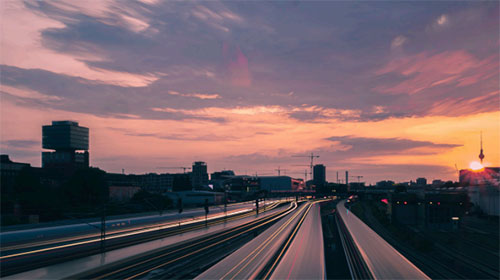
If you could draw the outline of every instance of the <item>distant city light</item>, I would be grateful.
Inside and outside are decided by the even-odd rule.
[[[452,217],[451,219],[455,221],[459,220],[459,217]]]
[[[388,204],[388,199],[386,198],[382,199],[381,198],[381,202],[385,204]]]
[[[480,171],[484,169],[484,166],[480,163],[476,161],[472,162],[471,162],[469,167],[470,167],[471,170],[476,171]]]

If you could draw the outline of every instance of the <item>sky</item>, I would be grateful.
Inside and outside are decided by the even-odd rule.
[[[303,178],[310,160],[299,155],[318,154],[314,162],[326,165],[327,180],[335,182],[337,170],[342,178],[346,170],[370,184],[380,180],[409,181],[417,178],[457,180],[457,171],[478,160],[480,131],[482,135],[486,166],[500,166],[499,1],[360,1],[284,1],[264,2],[214,1],[98,0],[24,1],[5,0],[0,2],[1,37],[0,42],[0,151],[15,160],[41,166],[41,126],[56,120],[73,120],[90,129],[90,164],[113,173],[178,172],[158,167],[190,166],[194,161],[206,161],[210,172],[231,168],[238,174],[274,175],[280,167],[282,174]]]

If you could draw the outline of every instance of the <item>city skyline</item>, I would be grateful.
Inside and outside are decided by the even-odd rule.
[[[498,2],[353,2],[291,2],[255,3],[211,2],[189,3],[150,1],[107,2],[95,1],[26,2],[6,1],[1,7],[3,34],[1,41],[1,152],[10,155],[12,160],[41,166],[41,126],[56,120],[73,120],[90,129],[90,165],[117,173],[124,169],[128,173],[163,172],[158,166],[188,166],[195,161],[207,162],[209,172],[230,168],[240,174],[266,171],[275,174],[274,169],[309,163],[308,159],[292,157],[314,153],[321,156],[314,162],[326,165],[327,181],[335,181],[336,171],[348,170],[352,176],[362,175],[368,183],[386,179],[405,181],[423,176],[429,179],[458,180],[455,163],[460,170],[478,160],[481,130],[486,166],[500,166],[499,26]],[[298,173],[286,175],[303,178],[302,168],[292,168]]]

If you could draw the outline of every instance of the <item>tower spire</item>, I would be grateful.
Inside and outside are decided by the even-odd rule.
[[[480,151],[479,158],[482,165],[483,161],[484,157],[485,157],[483,153],[482,138],[482,132],[481,130],[480,139]]]

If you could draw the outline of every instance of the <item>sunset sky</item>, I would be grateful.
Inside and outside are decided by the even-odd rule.
[[[177,171],[156,168],[162,166],[190,166],[193,161],[207,161],[209,172],[231,168],[238,174],[276,175],[278,166],[294,177],[303,177],[308,160],[293,155],[320,154],[316,162],[327,166],[327,180],[335,181],[335,171],[364,176],[363,181],[370,183],[385,179],[408,181],[418,178],[457,180],[456,164],[460,170],[478,159],[480,130],[483,134],[485,165],[500,166],[499,1],[348,2],[328,1],[225,2],[217,1],[197,2],[141,0],[25,1],[2,0],[0,4],[1,50],[0,150],[13,160],[41,166],[41,126],[56,120],[73,120],[90,129],[90,165],[112,172],[140,173]]]

